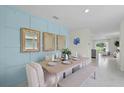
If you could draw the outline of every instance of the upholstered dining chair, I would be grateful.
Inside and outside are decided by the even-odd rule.
[[[36,68],[33,68],[30,64],[26,64],[26,71],[28,84],[29,87],[38,87],[39,86],[39,82],[37,77],[37,73],[35,69]]]
[[[86,67],[89,63],[89,59],[90,60],[88,57],[84,57],[80,54],[78,54],[79,59],[82,61],[82,67]]]
[[[33,62],[30,64],[26,64],[26,71],[28,83],[29,88],[30,87],[53,87],[57,86],[58,79],[57,78],[55,75],[51,75],[50,73],[50,75],[46,74],[45,75],[41,65],[39,63]]]

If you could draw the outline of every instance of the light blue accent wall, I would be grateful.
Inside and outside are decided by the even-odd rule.
[[[0,86],[15,86],[25,81],[26,81],[26,77],[25,64],[29,63],[33,61],[39,61],[43,60],[46,54],[51,54],[55,53],[55,51],[49,52],[43,52],[42,49],[43,45],[42,44],[42,32],[49,32],[61,35],[66,35],[64,36],[68,37],[68,29],[67,28],[63,26],[45,19],[37,17],[23,11],[16,8],[12,6],[0,6]],[[40,42],[41,46],[41,50],[40,52],[28,53],[20,53],[20,28],[23,27],[28,27],[34,29],[35,29],[41,32],[41,38]],[[67,47],[68,45],[68,38],[67,39]]]

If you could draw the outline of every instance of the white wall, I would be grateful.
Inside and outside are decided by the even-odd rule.
[[[120,38],[120,68],[123,72],[124,70],[124,20],[121,24],[120,31],[121,29]]]
[[[85,30],[75,31],[70,32],[70,48],[72,52],[73,56],[77,50],[78,54],[82,55],[83,57],[87,57],[91,58],[91,49],[92,45],[91,40],[91,34],[90,30],[86,29]],[[73,44],[73,41],[75,37],[79,37],[80,39],[80,44],[76,46]]]
[[[96,40],[92,40],[92,49],[96,49]]]

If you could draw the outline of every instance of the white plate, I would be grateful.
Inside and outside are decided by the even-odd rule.
[[[71,62],[67,61],[62,61],[63,64],[71,64]]]
[[[54,59],[54,62],[59,62],[61,60],[58,59]]]
[[[81,60],[77,58],[72,58],[73,60],[77,61]]]
[[[77,56],[72,56],[72,58],[77,58]]]
[[[50,66],[54,66],[58,64],[54,62],[53,62],[48,62],[49,67]]]

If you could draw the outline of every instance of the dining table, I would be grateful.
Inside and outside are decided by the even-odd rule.
[[[73,73],[74,71],[75,69],[75,71],[85,66],[82,65],[86,64],[86,59],[76,58],[72,58],[68,60],[64,61],[63,61],[59,58],[59,59],[54,60],[56,61],[46,60],[45,60],[39,63],[41,64],[43,69],[44,69],[46,73],[52,75],[56,75],[59,80],[60,80],[66,77],[67,76],[67,72],[70,71],[70,73]]]

